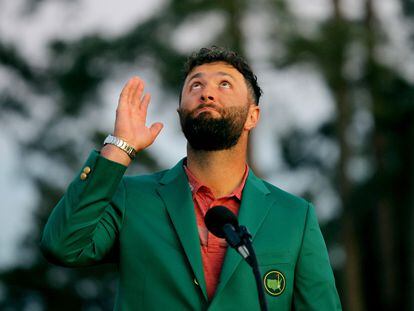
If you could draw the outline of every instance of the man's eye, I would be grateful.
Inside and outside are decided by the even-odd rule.
[[[201,83],[197,82],[196,82],[191,85],[191,89],[197,89],[201,87]]]
[[[220,86],[226,88],[230,88],[231,86],[231,84],[227,81],[222,81],[220,84]]]

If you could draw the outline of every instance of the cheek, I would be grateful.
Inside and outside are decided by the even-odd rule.
[[[219,93],[221,99],[227,101],[232,102],[237,102],[239,97],[238,94],[231,90],[225,89],[224,90],[220,90],[222,91]]]
[[[233,89],[224,89],[221,91],[221,95],[223,99],[226,99],[237,102],[238,103],[244,102],[248,102],[248,94],[242,90],[241,90],[237,88]]]
[[[195,96],[188,94],[182,94],[180,105],[180,108],[186,110],[191,110],[197,106],[197,102],[195,98]]]
[[[192,99],[194,98],[198,98],[200,95],[201,90],[197,89],[193,90],[186,90],[182,92],[182,98]]]

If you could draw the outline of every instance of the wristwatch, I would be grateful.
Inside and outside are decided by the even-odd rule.
[[[136,154],[136,149],[127,143],[123,140],[119,138],[112,135],[108,135],[104,141],[103,145],[110,144],[114,145],[125,152],[126,152],[131,159],[134,159]]]

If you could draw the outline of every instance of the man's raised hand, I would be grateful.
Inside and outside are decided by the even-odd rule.
[[[146,126],[147,111],[150,100],[150,93],[144,95],[144,81],[138,77],[132,77],[126,84],[121,92],[117,109],[116,114],[115,126],[113,135],[123,140],[133,147],[138,151],[142,150],[151,145],[161,131],[163,124],[159,122],[154,123],[149,127]],[[101,155],[113,161],[126,165],[130,164],[130,159],[126,153],[115,146],[108,144],[102,148]]]

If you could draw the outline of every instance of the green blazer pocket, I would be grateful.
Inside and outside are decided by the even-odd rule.
[[[258,254],[257,256],[263,284],[265,291],[270,297],[285,296],[291,296],[293,291],[294,269],[294,265],[291,261],[290,253],[286,252],[278,252],[276,253],[266,253]]]
[[[291,260],[290,252],[274,252],[272,253],[261,253],[257,255],[259,264],[259,268],[266,299],[269,309],[290,310],[292,301],[294,273],[294,265]]]

